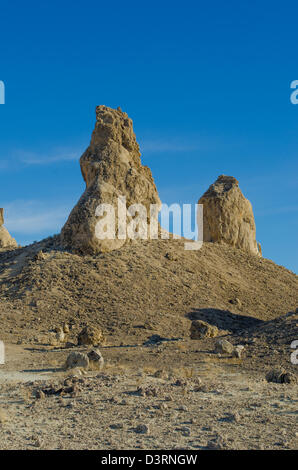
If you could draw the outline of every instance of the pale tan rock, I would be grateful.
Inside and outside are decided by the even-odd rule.
[[[92,345],[96,346],[102,344],[105,342],[103,333],[100,329],[93,326],[87,326],[83,328],[83,329],[78,335],[78,345]]]
[[[104,360],[100,350],[95,348],[88,352],[87,355],[89,359],[89,361],[93,366],[94,367],[99,370],[103,370],[102,369],[104,365]]]
[[[7,229],[3,226],[4,222],[4,209],[0,207],[0,249],[3,248],[14,248],[18,246],[17,242],[16,241],[9,233]]]
[[[87,355],[87,354],[79,352],[74,351],[69,354],[66,360],[66,364],[65,365],[66,369],[72,369],[77,367],[81,368],[85,368],[87,369],[89,365],[89,359]]]
[[[132,120],[120,108],[116,110],[103,106],[97,106],[96,111],[96,124],[92,136],[90,145],[80,159],[81,171],[86,184],[86,189],[79,201],[72,211],[61,233],[61,240],[65,247],[84,254],[95,254],[114,250],[124,245],[128,238],[118,239],[117,222],[115,231],[116,239],[109,238],[101,240],[96,236],[96,225],[99,219],[95,214],[99,204],[107,203],[113,205],[117,221],[118,211],[118,196],[126,197],[126,206],[128,207],[135,203],[143,204],[146,208],[149,217],[150,211],[150,204],[157,204],[160,209],[161,203],[149,168],[141,164],[139,147],[134,133]]]
[[[249,253],[261,255],[261,250],[256,241],[256,230],[253,212],[251,204],[243,195],[239,187],[238,182],[234,177],[221,175],[209,188],[199,200],[198,204],[203,204],[203,240],[209,242],[216,242],[228,244],[241,249]]]
[[[225,354],[232,354],[234,349],[234,347],[228,340],[222,339],[218,339],[215,343],[215,351],[216,353]]]
[[[71,331],[70,330],[69,325],[65,322],[63,322],[62,328],[64,333],[67,334]]]
[[[245,351],[245,347],[242,345],[236,345],[233,351],[233,356],[240,359],[243,355]]]
[[[58,343],[66,341],[65,340],[65,334],[62,328],[60,327],[58,328],[57,328],[55,337]]]
[[[193,320],[190,329],[190,335],[191,339],[200,339],[208,337],[216,337],[218,334],[218,328],[204,321],[200,320]]]

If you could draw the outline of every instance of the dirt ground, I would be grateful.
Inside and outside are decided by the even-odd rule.
[[[0,449],[285,449],[298,449],[297,410],[297,366],[291,363],[291,342],[298,339],[297,276],[269,260],[246,254],[230,247],[207,243],[197,252],[185,252],[182,240],[133,243],[117,251],[95,257],[84,257],[64,251],[59,246],[59,237],[54,237],[25,248],[0,252],[0,309],[1,325],[0,338],[6,344],[6,363],[0,366]],[[86,324],[101,328],[107,341],[101,349],[105,362],[103,370],[65,370],[63,366],[70,351],[85,351],[86,347],[77,345],[77,334]],[[245,345],[245,355],[241,359],[214,352],[215,337],[191,341],[189,331],[192,319],[202,319],[220,328],[220,336],[235,344]],[[294,377],[290,384],[267,383],[266,372],[280,365]],[[72,326],[64,342],[55,343],[55,329],[65,322]]]

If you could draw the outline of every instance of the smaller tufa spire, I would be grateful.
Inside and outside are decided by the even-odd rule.
[[[240,189],[238,181],[233,176],[220,175],[199,200],[198,203],[203,205],[203,240],[207,242],[214,242],[225,243],[251,253],[261,255],[261,247],[256,241],[256,231],[254,217],[251,203],[245,198]]]

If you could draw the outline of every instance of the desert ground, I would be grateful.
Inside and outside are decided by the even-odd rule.
[[[271,261],[222,244],[205,243],[200,251],[185,251],[183,240],[134,241],[118,250],[94,256],[74,254],[61,246],[58,235],[23,248],[2,249],[0,253],[0,293],[1,337],[6,347],[6,363],[0,366],[0,449],[298,449],[297,410],[297,365],[291,363],[291,342],[298,339],[297,275]],[[78,333],[87,325],[102,330],[104,340],[99,347],[106,364],[100,371],[97,367],[65,369],[65,362],[71,351],[87,352],[91,346],[77,344]],[[190,329],[193,320],[202,320],[218,328],[218,336],[191,340]],[[215,352],[215,343],[219,338],[226,339],[233,345],[244,345],[244,354],[239,358],[232,354]],[[285,383],[268,382],[266,374],[277,367],[282,368],[291,378]],[[68,326],[64,338],[57,340],[57,331],[63,324]]]

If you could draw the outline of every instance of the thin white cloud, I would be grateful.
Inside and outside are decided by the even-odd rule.
[[[274,215],[292,213],[294,213],[298,211],[298,206],[285,206],[283,207],[275,207],[257,211],[255,213],[256,216],[260,217]]]
[[[17,159],[21,162],[27,165],[47,165],[61,162],[74,161],[79,159],[81,152],[76,150],[62,149],[56,149],[58,150],[53,150],[49,153],[43,154],[33,152],[21,151],[16,152]]]
[[[199,144],[195,143],[194,144],[190,143],[185,143],[173,140],[147,140],[149,141],[144,140],[144,141],[140,143],[140,148],[142,153],[160,153],[164,152],[175,153],[188,152],[200,150],[202,148]]]
[[[1,158],[0,163],[0,170],[16,170],[20,168],[24,168],[35,165],[36,166],[57,164],[65,162],[79,161],[79,159],[82,154],[82,149],[58,148],[50,150],[47,153],[43,152],[34,152],[20,149],[14,150],[9,153],[9,158]]]
[[[66,205],[55,206],[51,206],[50,203],[41,203],[38,201],[23,201],[19,200],[3,204],[5,208],[5,225],[12,234],[16,233],[20,236],[25,235],[34,237],[41,233],[48,232],[49,236],[60,230],[66,219],[70,211],[70,207]]]

